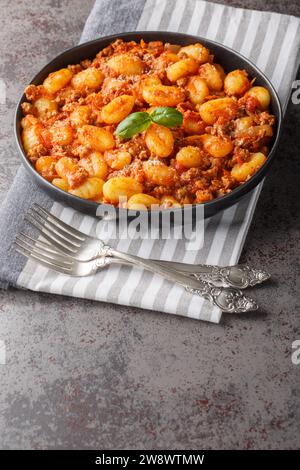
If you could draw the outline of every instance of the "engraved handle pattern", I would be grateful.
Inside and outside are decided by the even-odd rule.
[[[240,290],[232,288],[227,288],[217,287],[210,284],[206,282],[203,282],[203,286],[198,289],[194,289],[186,288],[186,290],[192,294],[200,296],[211,302],[218,307],[224,312],[233,313],[241,313],[246,312],[258,310],[258,306],[254,300],[248,297],[244,296]]]
[[[231,288],[227,289],[211,285],[207,282],[200,280],[196,280],[170,270],[164,269],[153,263],[134,256],[123,253],[119,253],[104,244],[99,249],[99,257],[95,259],[94,270],[101,269],[110,263],[110,257],[117,259],[120,263],[124,262],[139,266],[148,270],[156,274],[162,275],[163,277],[184,287],[186,291],[193,295],[197,295],[209,301],[214,305],[221,309],[223,312],[236,313],[246,312],[250,311],[257,310],[258,306],[252,299],[245,296],[239,289]]]
[[[238,265],[234,266],[223,267],[213,266],[206,266],[211,269],[209,272],[199,273],[194,273],[193,276],[198,280],[204,280],[211,283],[216,284],[214,283],[220,284],[224,287],[232,287],[236,288],[243,289],[254,286],[263,282],[270,278],[270,275],[265,271],[253,269],[246,265]]]

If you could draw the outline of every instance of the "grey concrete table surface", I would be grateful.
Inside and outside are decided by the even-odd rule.
[[[254,293],[263,309],[255,315],[226,316],[219,326],[173,316],[84,300],[13,290],[0,292],[0,339],[6,341],[7,365],[0,365],[0,448],[43,449],[47,448],[164,449],[254,448],[258,449],[299,448],[299,386],[300,366],[291,364],[292,341],[300,339],[298,302],[299,202],[299,128],[300,106],[290,104],[277,160],[264,186],[241,260],[269,268],[274,280]],[[1,77],[8,86],[7,106],[1,108],[1,146],[0,197],[4,198],[19,164],[12,136],[12,118],[17,97],[34,72],[59,52],[77,42],[94,0],[42,1],[38,0],[10,1],[0,0],[1,15],[0,19]],[[299,1],[226,1],[230,5],[266,9],[300,15]]]

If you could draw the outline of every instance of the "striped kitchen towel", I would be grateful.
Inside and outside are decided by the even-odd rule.
[[[279,94],[284,111],[290,94],[292,82],[299,64],[300,23],[298,18],[272,13],[238,9],[199,0],[97,0],[87,21],[81,38],[83,42],[102,36],[124,31],[141,30],[159,30],[178,31],[203,36],[220,42],[240,52],[254,62],[269,77]],[[73,296],[154,310],[219,323],[221,316],[220,311],[198,297],[189,295],[183,289],[147,272],[135,268],[112,266],[94,276],[78,279],[58,274],[22,257],[15,252],[13,241],[17,232],[24,228],[23,215],[35,200],[65,221],[88,233],[102,235],[103,223],[73,210],[59,203],[55,203],[29,180],[21,167],[0,211],[0,238],[2,242],[0,250],[0,277],[2,288],[12,285],[33,290]],[[237,263],[244,243],[260,191],[261,185],[239,203],[205,222],[205,237],[203,249],[196,251],[186,251],[184,242],[180,240],[124,239],[112,242],[116,248],[146,257],[197,263],[228,265]]]

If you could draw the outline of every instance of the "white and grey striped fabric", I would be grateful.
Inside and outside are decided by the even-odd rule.
[[[278,91],[284,110],[291,90],[291,84],[299,64],[300,27],[298,18],[266,12],[253,11],[228,7],[199,0],[97,0],[86,24],[81,40],[82,42],[107,34],[128,30],[159,30],[178,31],[203,36],[220,42],[239,51],[255,63],[270,79]],[[181,288],[173,285],[159,277],[134,268],[112,266],[94,276],[80,279],[57,274],[38,265],[29,260],[19,274],[15,285],[34,290],[85,298],[154,310],[219,323],[221,316],[220,311],[198,297],[189,295]],[[203,248],[196,252],[186,252],[184,243],[180,240],[122,240],[111,243],[119,249],[140,255],[144,257],[166,259],[194,263],[203,263],[224,265],[237,264],[261,188],[261,185],[239,203],[205,222],[205,242]],[[55,202],[50,211],[88,234],[101,236],[103,223]]]

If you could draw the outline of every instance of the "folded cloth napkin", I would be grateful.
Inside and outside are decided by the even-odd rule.
[[[159,30],[178,31],[203,36],[220,42],[240,52],[254,62],[270,79],[277,90],[284,110],[290,94],[291,88],[299,63],[300,21],[295,17],[273,13],[232,8],[199,0],[96,0],[81,37],[82,42],[113,33],[136,30]],[[92,235],[101,235],[104,223],[53,201],[28,178],[21,167],[0,211],[0,260],[0,281],[3,288],[11,285],[34,290],[115,303],[181,315],[218,323],[221,317],[221,312],[199,297],[188,294],[183,288],[173,285],[160,277],[138,269],[115,265],[93,276],[82,278],[73,278],[58,274],[22,257],[16,253],[13,242],[17,232],[24,229],[23,215],[35,201],[74,226]],[[228,265],[237,264],[261,188],[260,186],[239,203],[205,222],[205,233],[204,246],[199,251],[186,251],[183,240],[112,240],[113,247],[146,257],[165,259],[194,263]]]

